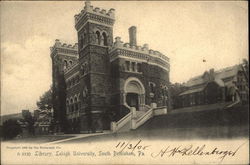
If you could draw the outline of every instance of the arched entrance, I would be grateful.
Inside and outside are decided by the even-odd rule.
[[[126,96],[126,101],[128,105],[128,106],[133,107],[135,107],[138,111],[139,107],[139,94],[135,93],[127,93]]]
[[[143,85],[140,81],[140,80],[134,77],[131,77],[127,79],[124,85],[124,93],[125,91],[124,103],[131,107],[135,107],[138,111],[139,110],[139,106],[145,104],[145,90]]]

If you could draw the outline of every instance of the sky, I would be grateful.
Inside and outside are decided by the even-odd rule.
[[[148,1],[111,1],[107,2],[103,1],[94,1],[90,3],[95,7],[99,7],[108,10],[114,7],[116,21],[114,25],[114,37],[120,36],[124,42],[128,42],[128,28],[133,25],[137,27],[137,44],[142,45],[145,43],[149,44],[150,49],[157,50],[164,54],[170,58],[170,81],[174,83],[177,82],[185,82],[190,78],[201,74],[206,70],[211,68],[218,69],[240,63],[243,58],[248,58],[248,7],[246,1],[230,1],[226,2],[220,1],[209,2],[201,1],[156,1],[152,2]],[[43,93],[49,89],[52,82],[52,74],[50,52],[49,47],[53,46],[55,39],[60,39],[61,41],[72,45],[77,42],[76,31],[74,27],[74,15],[79,13],[84,8],[84,1],[57,1],[45,2],[41,1],[35,2],[30,1],[16,2],[6,1],[1,3],[1,115],[6,114],[17,113],[24,109],[36,109],[36,102]]]

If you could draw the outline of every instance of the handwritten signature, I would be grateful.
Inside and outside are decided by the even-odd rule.
[[[179,154],[179,155],[184,156],[193,156],[191,155],[204,156],[216,155],[220,156],[217,158],[222,162],[226,156],[230,156],[232,157],[236,155],[236,154],[243,145],[247,143],[245,142],[239,146],[234,150],[221,150],[217,147],[216,147],[211,150],[206,150],[206,146],[205,144],[198,146],[194,147],[193,145],[185,146],[179,145],[181,146],[176,147],[172,147],[168,146],[167,147],[162,149],[158,152],[154,152],[150,154],[153,158],[166,156],[171,157],[172,157]]]

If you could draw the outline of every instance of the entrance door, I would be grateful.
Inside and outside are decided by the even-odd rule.
[[[138,104],[139,99],[138,101],[139,95],[135,93],[127,93],[126,98],[127,104],[131,107],[135,107],[137,111],[138,109],[139,111],[139,105],[138,107],[139,103]]]

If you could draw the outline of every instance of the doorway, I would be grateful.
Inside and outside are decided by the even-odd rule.
[[[127,93],[126,98],[127,104],[131,107],[135,107],[137,111],[138,109],[139,111],[139,95],[136,93]]]

